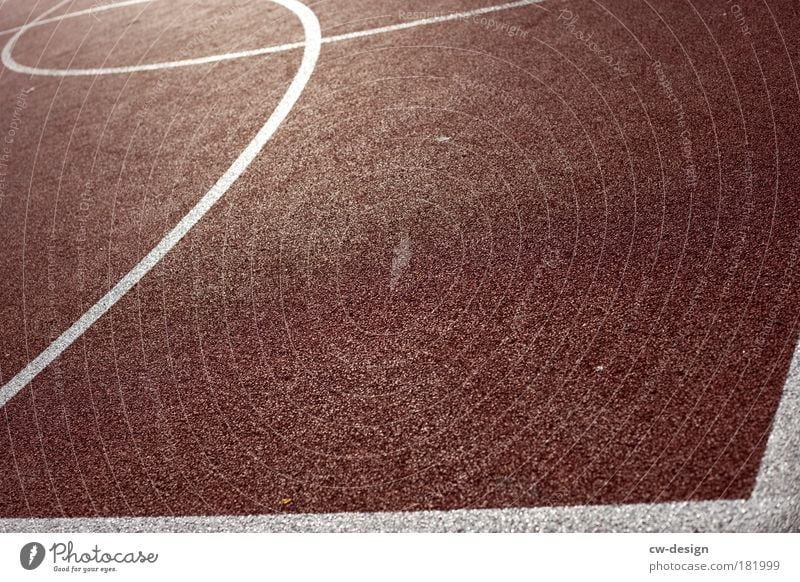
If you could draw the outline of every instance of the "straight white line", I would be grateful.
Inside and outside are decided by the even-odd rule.
[[[505,10],[541,3],[544,0],[517,0],[519,1],[476,9],[464,12],[442,15],[414,21],[348,33],[324,38],[322,43],[328,43],[342,41],[411,28],[419,26],[455,20],[462,20],[489,13]]]
[[[317,514],[283,516],[189,516],[185,517],[0,519],[0,532],[209,531],[640,531],[800,531],[800,495],[795,484],[800,483],[800,373],[800,348],[796,348],[780,404],[751,499],[747,500],[625,505],[403,512]],[[100,317],[144,276],[202,217],[246,168],[280,124],[279,109],[285,117],[308,81],[319,53],[321,43],[338,42],[438,22],[442,22],[535,3],[540,0],[526,0],[477,10],[335,36],[322,39],[316,17],[304,6],[314,22],[302,19],[307,41],[232,54],[237,58],[304,47],[303,63],[283,99],[256,137],[218,182],[160,243],[105,296],[37,358],[0,390],[0,408]],[[184,61],[163,68],[226,60],[224,55]],[[99,8],[106,9],[153,0],[130,0]],[[273,0],[289,8],[287,3],[298,4],[295,0]],[[75,16],[98,10],[90,9],[68,15]],[[16,390],[7,397],[6,390],[17,385]],[[52,349],[59,341],[65,345],[60,349]],[[290,99],[293,87],[297,94]],[[254,146],[260,137],[264,141]]]
[[[250,163],[288,113],[283,110],[283,100],[254,140],[223,176],[186,216],[129,272],[105,295],[46,349],[0,389],[0,408],[30,382],[105,313],[169,252],[174,245],[187,233],[225,192]],[[11,54],[15,43],[26,30],[46,22],[51,22],[79,14],[78,12],[47,19],[43,18],[58,6],[46,12],[32,22],[19,28],[14,36],[7,42],[2,51],[2,62],[7,68],[23,74],[58,76],[93,75],[136,72],[144,70],[158,70],[277,52],[305,47],[303,62],[308,55],[307,43],[312,42],[318,44],[349,40],[431,24],[474,17],[484,14],[538,3],[543,0],[520,0],[513,2],[361,31],[353,32],[326,38],[310,38],[304,24],[306,41],[260,49],[165,63],[156,63],[130,67],[64,70],[31,68],[15,62]],[[96,7],[80,11],[82,15],[127,5],[144,3],[154,0],[129,0],[124,2]],[[267,135],[259,145],[255,143],[260,137],[263,132]],[[298,94],[291,101],[291,105],[296,101]],[[283,0],[273,0],[282,5]],[[291,0],[293,4],[300,4],[295,0]],[[274,117],[280,112],[282,116]]]
[[[780,404],[751,499],[666,503],[470,510],[276,515],[126,517],[42,518],[0,519],[0,532],[258,532],[475,531],[528,532],[534,531],[663,532],[799,532],[800,526],[800,430],[800,345],[795,350]]]
[[[155,0],[132,0],[111,5],[106,5],[35,22],[15,29],[16,33],[6,44],[2,53],[2,62],[8,68],[19,73],[34,75],[62,77],[125,74],[148,71],[154,71],[207,64],[223,61],[285,52],[303,47],[303,41],[247,50],[187,59],[125,66],[79,69],[64,69],[31,67],[14,61],[11,53],[16,42],[27,29],[47,23],[131,4],[150,2]],[[513,2],[407,22],[321,38],[324,44],[350,40],[444,22],[467,19],[486,14],[540,3],[544,0],[518,0]]]
[[[316,64],[321,48],[321,33],[318,21],[312,10],[297,0],[270,0],[292,11],[300,20],[303,26],[305,38],[303,57],[299,68],[281,100],[266,122],[238,157],[212,187],[160,242],[109,291],[46,349],[0,389],[0,408],[4,405],[77,339],[146,275],[192,228],[225,193],[248,167],[290,112],[309,80]]]

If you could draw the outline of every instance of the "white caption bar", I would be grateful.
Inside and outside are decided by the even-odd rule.
[[[350,534],[1,534],[0,539],[0,580],[177,580],[181,579],[226,580],[343,580],[353,581],[422,580],[634,580],[800,580],[799,534]]]

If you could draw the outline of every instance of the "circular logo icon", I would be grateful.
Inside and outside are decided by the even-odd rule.
[[[45,549],[43,545],[37,542],[31,542],[24,545],[20,553],[20,562],[23,568],[27,570],[33,570],[40,566],[45,557]]]

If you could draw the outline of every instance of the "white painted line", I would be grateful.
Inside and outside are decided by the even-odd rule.
[[[796,486],[800,479],[800,348],[796,348],[780,404],[751,498],[747,500],[649,504],[439,511],[287,515],[221,516],[12,519],[0,519],[0,532],[271,531],[702,531],[800,531],[800,495]],[[292,10],[302,21],[306,38],[304,42],[196,59],[113,69],[94,69],[63,71],[48,69],[30,69],[34,71],[53,71],[52,76],[67,76],[78,71],[94,71],[79,74],[107,74],[139,71],[154,66],[165,69],[295,49],[305,47],[302,64],[278,107],[245,150],[214,186],[162,241],[110,291],[47,349],[0,390],[0,408],[64,350],[126,293],[191,229],[246,169],[288,114],[310,78],[323,42],[336,42],[532,4],[541,0],[527,0],[461,13],[329,37],[322,40],[318,22],[312,11],[295,0],[272,0]],[[153,0],[129,0],[49,19],[56,20]],[[17,33],[3,49],[3,63],[17,38],[27,29],[46,22],[38,20],[16,29]]]
[[[127,274],[104,296],[46,349],[0,389],[0,408],[31,381],[106,312],[167,254],[171,249],[202,217],[247,167],[289,112],[283,105],[290,101],[289,110],[294,103],[308,80],[306,77],[293,99],[288,99],[299,77],[295,77],[282,101],[260,132],[223,176],[186,216]],[[8,68],[20,73],[34,75],[65,76],[97,75],[167,69],[289,50],[304,47],[303,65],[297,75],[302,72],[309,54],[308,42],[319,45],[323,42],[318,21],[316,27],[317,37],[311,38],[304,21],[305,41],[242,52],[217,55],[193,59],[128,67],[65,70],[28,67],[15,62],[12,55],[14,45],[24,32],[46,22],[55,22],[66,18],[155,0],[129,0],[112,4],[95,7],[77,12],[47,19],[45,17],[61,6],[61,2],[18,30],[8,41],[2,51],[2,62]],[[491,12],[535,4],[543,0],[519,0],[519,1],[377,28],[328,37],[327,42],[343,41],[430,24],[468,18]],[[317,45],[314,49],[314,64],[321,49]],[[289,3],[296,8],[304,5],[295,0]],[[283,0],[272,0],[287,7]]]
[[[273,515],[190,516],[83,518],[36,518],[0,519],[0,532],[277,532],[452,531],[551,532],[560,531],[715,532],[773,532],[800,531],[800,431],[800,346],[795,351],[781,400],[751,499],[690,502],[471,510]]]
[[[76,69],[41,68],[24,65],[14,60],[12,54],[13,48],[17,41],[26,30],[37,26],[99,11],[135,4],[155,1],[153,0],[131,0],[111,5],[105,5],[34,22],[15,29],[16,33],[7,43],[2,52],[2,62],[8,68],[16,72],[32,75],[62,77],[125,74],[147,71],[154,71],[207,64],[223,61],[284,52],[304,47],[303,41],[254,49],[180,60],[126,66]],[[403,30],[426,25],[470,18],[484,14],[536,4],[544,0],[518,0],[513,2],[407,22],[322,38],[324,44],[356,39],[381,34]]]
[[[437,16],[429,18],[376,28],[348,33],[324,38],[322,43],[329,43],[343,41],[412,28],[419,26],[456,20],[462,20],[489,13],[517,8],[541,3],[544,0],[518,0],[518,1],[461,12]]]
[[[131,289],[175,246],[225,193],[247,168],[288,115],[308,82],[315,67],[321,48],[321,33],[319,23],[313,11],[297,0],[270,0],[292,11],[300,20],[303,26],[305,38],[303,57],[297,72],[278,105],[255,136],[232,164],[211,188],[160,242],[109,291],[46,349],[0,389],[0,408],[4,405],[66,349]]]

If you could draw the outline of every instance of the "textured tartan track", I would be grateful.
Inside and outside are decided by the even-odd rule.
[[[800,307],[800,173],[798,60],[800,24],[796,3],[774,0],[752,3],[553,0],[353,37],[333,37],[492,6],[492,0],[387,1],[343,0],[309,4],[323,31],[321,50],[308,82],[271,139],[213,207],[134,287],[5,403],[0,414],[0,518],[224,515],[565,506],[747,499],[753,491],[798,338]],[[0,68],[0,333],[0,384],[7,385],[151,251],[218,180],[271,116],[298,72],[304,52],[304,28],[293,12],[268,0],[142,2],[53,21],[25,30],[10,51],[15,63],[45,71],[137,66],[298,43],[276,52],[187,66],[109,74],[54,76]],[[13,29],[40,16],[57,2],[9,0],[0,5],[0,30]],[[102,5],[86,0],[62,3],[46,19]]]

